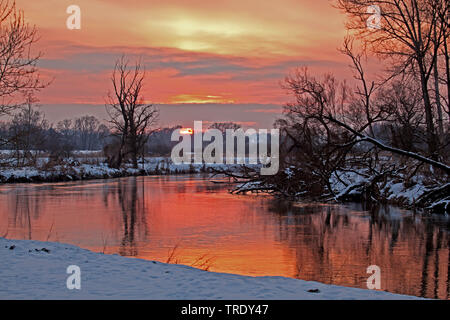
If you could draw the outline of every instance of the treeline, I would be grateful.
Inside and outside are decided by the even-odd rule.
[[[74,151],[96,151],[103,152],[106,146],[117,143],[118,137],[107,125],[94,116],[86,115],[72,119],[65,119],[53,124],[46,119],[44,113],[36,107],[29,105],[22,107],[7,120],[0,122],[0,150],[8,151],[9,157],[15,160],[17,166],[32,165],[43,153],[52,158],[67,158],[73,156]],[[176,126],[154,130],[149,136],[142,151],[143,155],[154,156],[169,156],[174,143],[170,139],[173,131],[181,128],[181,126]]]
[[[107,126],[99,121],[96,117],[88,115],[73,119],[62,120],[55,124],[50,124],[41,111],[31,105],[21,108],[11,116],[11,120],[7,121],[3,121],[0,125],[0,139],[1,143],[0,148],[3,150],[8,150],[15,160],[17,165],[28,165],[35,161],[44,151],[53,157],[69,157],[74,150],[101,150],[110,137],[111,133]]]

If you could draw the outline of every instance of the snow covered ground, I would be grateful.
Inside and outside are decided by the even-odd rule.
[[[82,249],[75,246],[57,243],[21,240],[8,240],[0,237],[0,299],[202,299],[285,299],[289,300],[322,299],[420,299],[416,297],[392,294],[387,292],[344,287],[280,277],[253,277],[209,272],[184,266],[123,257],[116,255],[106,255]],[[81,288],[69,290],[66,283],[71,274],[67,274],[68,265],[77,265],[80,269]]]
[[[118,169],[109,168],[105,163],[90,164],[88,163],[79,163],[77,159],[69,159],[68,164],[59,165],[49,168],[22,167],[20,168],[0,168],[0,183],[33,182],[49,182],[111,178],[137,175],[166,174],[174,174],[197,173],[208,172],[212,169],[224,170],[225,169],[237,170],[241,166],[237,164],[174,164],[170,158],[160,157],[147,158],[144,164],[139,163],[139,169],[134,169],[130,164]]]
[[[416,207],[417,203],[426,193],[435,189],[444,189],[450,185],[450,181],[444,182],[425,183],[423,175],[416,175],[410,179],[400,176],[387,181],[380,180],[377,184],[380,191],[381,195],[387,202],[409,208]],[[341,179],[337,179],[335,175],[331,175],[330,183],[334,189],[336,199],[343,200],[349,196],[355,195],[357,196],[364,192],[362,188],[370,182],[370,177],[364,177],[364,171],[358,172],[356,170],[352,172],[337,172]],[[450,213],[450,195],[442,193],[442,199],[437,199],[435,202],[431,201],[425,209],[432,209],[442,204],[440,211]],[[406,184],[405,180],[410,180]]]

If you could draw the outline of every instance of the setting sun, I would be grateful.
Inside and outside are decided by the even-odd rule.
[[[180,129],[180,134],[185,135],[192,135],[193,133],[193,129],[191,128],[184,128]]]

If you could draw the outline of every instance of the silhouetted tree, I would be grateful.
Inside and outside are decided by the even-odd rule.
[[[347,26],[349,30],[355,30],[359,38],[363,40],[365,45],[382,58],[391,58],[393,76],[407,71],[415,75],[420,84],[425,114],[428,154],[435,160],[438,155],[438,140],[436,133],[432,100],[430,96],[430,79],[435,66],[438,62],[439,50],[447,46],[448,30],[448,20],[449,0],[412,0],[408,1],[390,0],[336,0],[337,6],[345,12],[349,18]],[[367,28],[367,6],[378,6],[381,11],[381,21],[378,29]],[[448,59],[448,53],[444,51],[444,59]]]
[[[138,157],[141,153],[151,131],[151,127],[156,123],[158,116],[158,110],[151,104],[145,104],[141,91],[144,85],[145,71],[141,66],[139,61],[131,69],[124,55],[116,63],[111,79],[113,86],[113,92],[108,95],[108,102],[106,107],[114,133],[119,139],[119,144],[117,148],[117,154],[111,158],[109,165],[118,168],[127,157],[131,158],[134,167],[138,168]]]
[[[36,31],[35,27],[28,24],[25,20],[23,11],[17,9],[15,1],[4,0],[0,0],[0,116],[9,115],[25,102],[23,98],[44,87],[46,85],[40,81],[38,70],[36,66],[41,54],[32,54],[32,49],[37,40]],[[9,142],[0,138],[0,146]]]

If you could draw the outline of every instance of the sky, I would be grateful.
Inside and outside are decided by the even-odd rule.
[[[214,1],[208,0],[126,0],[42,0],[36,1],[16,0],[18,7],[24,10],[27,21],[37,27],[40,39],[35,48],[44,54],[39,63],[43,77],[53,81],[38,97],[47,117],[54,122],[65,117],[93,114],[99,117],[106,117],[104,110],[105,99],[111,87],[110,77],[115,61],[124,53],[132,62],[140,58],[147,71],[146,84],[143,94],[145,101],[159,105],[161,125],[190,124],[193,120],[241,122],[245,126],[266,128],[271,126],[289,97],[281,87],[284,77],[297,67],[304,66],[321,73],[329,72],[344,73],[348,63],[337,51],[346,33],[344,26],[345,17],[326,0],[279,0],[275,1],[243,0]],[[78,5],[81,10],[81,30],[69,30],[66,26],[69,5]]]

